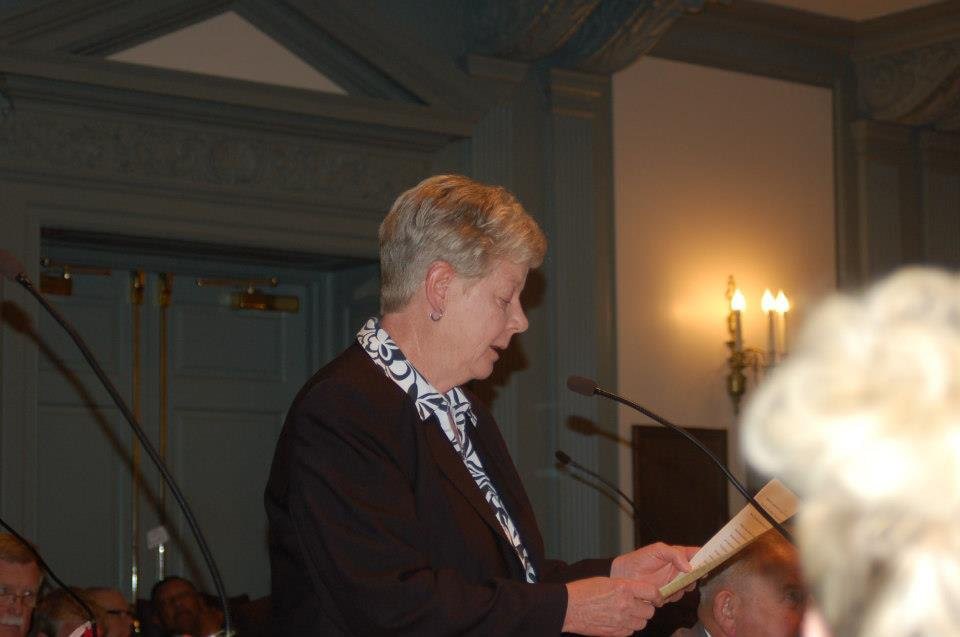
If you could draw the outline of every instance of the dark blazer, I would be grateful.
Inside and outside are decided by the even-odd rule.
[[[610,560],[589,560],[572,565],[545,559],[542,539],[530,503],[497,426],[488,411],[471,395],[479,426],[468,431],[487,472],[509,510],[539,574],[540,584],[525,584],[518,558],[464,465],[434,417],[421,421],[414,402],[355,344],[311,378],[294,400],[279,440],[264,500],[269,520],[274,622],[278,635],[559,635],[566,608],[565,581],[609,573]]]

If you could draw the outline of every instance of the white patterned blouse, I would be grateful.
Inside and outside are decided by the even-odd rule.
[[[517,529],[496,488],[486,473],[481,460],[471,443],[466,425],[477,426],[477,420],[468,398],[460,387],[454,387],[445,394],[441,394],[430,383],[409,361],[381,325],[379,319],[371,316],[357,334],[357,340],[376,365],[409,396],[415,401],[421,419],[425,421],[435,415],[444,433],[463,462],[497,519],[508,542],[512,545],[523,568],[526,582],[537,583],[537,574]]]

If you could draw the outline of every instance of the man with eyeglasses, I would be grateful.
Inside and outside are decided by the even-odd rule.
[[[105,624],[102,628],[102,637],[132,637],[134,616],[126,600],[120,591],[112,588],[98,587],[89,588],[85,591],[92,600],[103,608],[106,615]]]
[[[36,603],[42,575],[32,551],[14,536],[8,533],[0,533],[0,637],[24,637],[29,630],[31,614]]]

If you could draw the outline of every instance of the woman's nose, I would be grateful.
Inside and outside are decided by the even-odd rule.
[[[513,318],[516,333],[523,333],[528,329],[529,323],[522,306],[518,301],[515,305],[516,309]]]

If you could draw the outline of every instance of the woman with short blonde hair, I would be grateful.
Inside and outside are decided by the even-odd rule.
[[[381,310],[385,314],[399,310],[408,302],[421,282],[430,263],[440,260],[450,263],[459,275],[468,278],[478,278],[487,274],[495,259],[502,258],[534,269],[540,265],[546,250],[546,239],[538,226],[512,194],[504,188],[481,184],[461,175],[439,175],[427,179],[399,196],[380,228]]]
[[[567,564],[546,558],[542,539],[521,481],[493,416],[464,385],[489,376],[502,351],[529,326],[520,298],[529,270],[541,263],[547,243],[535,221],[508,191],[455,174],[429,178],[399,196],[380,228],[382,317],[371,317],[360,330],[353,345],[311,379],[294,402],[279,441],[266,497],[270,525],[275,627],[278,635],[558,635],[565,631],[593,635],[627,635],[644,626],[662,600],[657,588],[688,567],[689,549],[656,544],[616,558]]]

